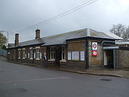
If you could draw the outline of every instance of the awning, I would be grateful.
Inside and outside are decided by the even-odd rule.
[[[119,46],[110,46],[106,47],[103,47],[104,50],[108,50],[119,49]]]

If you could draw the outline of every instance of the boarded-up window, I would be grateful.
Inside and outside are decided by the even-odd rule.
[[[85,60],[85,51],[69,51],[68,54],[68,60],[83,61]]]

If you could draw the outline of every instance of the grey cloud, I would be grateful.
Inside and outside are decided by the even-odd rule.
[[[86,1],[87,0],[0,0],[0,30],[5,30],[9,31],[10,35],[10,42],[14,42],[14,33],[18,32],[19,34],[20,32],[21,41],[32,39],[34,38],[34,31],[36,28],[36,26],[31,27],[22,31],[21,29],[34,24],[41,21],[57,15],[58,14],[74,7]],[[81,9],[76,12],[64,17],[51,21],[44,23],[38,25],[38,28],[40,28],[42,32],[42,36],[54,35],[54,34],[66,32],[83,28],[87,27],[95,29],[95,30],[109,32],[109,30],[112,26],[112,24],[122,23],[123,24],[128,25],[129,15],[128,11],[129,7],[127,6],[122,5],[117,1],[123,1],[121,0],[99,0],[93,4],[88,6]],[[125,8],[119,8],[119,6],[122,7],[122,6]],[[114,4],[116,3],[117,5]]]

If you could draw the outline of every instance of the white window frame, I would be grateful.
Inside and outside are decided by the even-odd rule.
[[[22,50],[22,56],[23,54],[22,59],[26,59],[26,49],[24,47]]]
[[[61,59],[60,62],[66,62],[66,58],[65,51],[65,47],[62,47]]]
[[[36,60],[40,60],[41,59],[41,55],[40,48],[36,48],[35,54],[35,58]]]
[[[30,56],[30,52],[31,51],[27,52],[27,57],[29,60]]]
[[[33,58],[33,49],[34,48],[30,47],[30,56],[29,56],[32,61]]]
[[[50,59],[51,61],[55,61],[55,52],[54,47],[51,47],[50,50]],[[53,54],[53,55],[52,56],[52,54]]]

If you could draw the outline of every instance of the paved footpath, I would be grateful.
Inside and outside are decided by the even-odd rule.
[[[35,67],[31,67],[23,65],[15,64],[2,61],[0,61],[0,97],[129,97],[129,79],[120,78],[114,77],[100,76],[96,76],[83,74],[78,74],[66,72],[50,70],[37,68]]]

